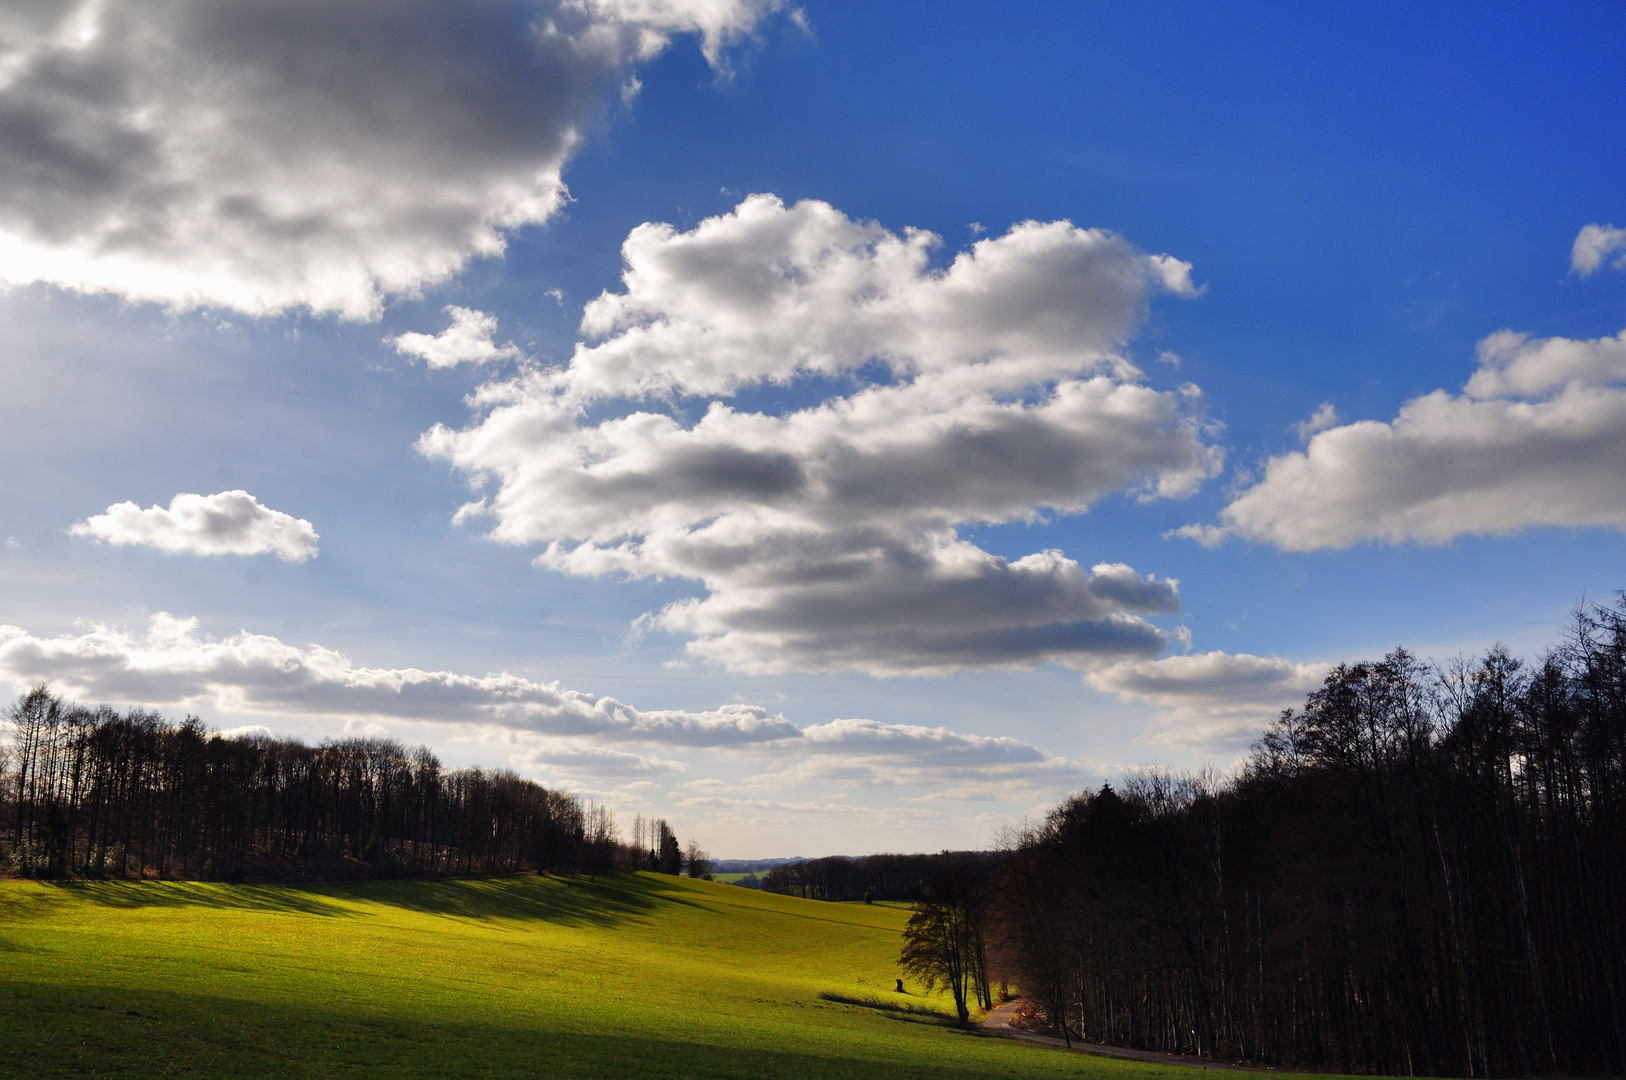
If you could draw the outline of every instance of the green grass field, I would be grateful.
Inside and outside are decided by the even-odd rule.
[[[1194,1077],[1189,1070],[1070,1055],[963,1032],[946,1025],[943,1000],[891,992],[904,910],[878,906],[821,904],[724,885],[643,874],[607,877],[373,882],[297,887],[172,883],[0,883],[0,1076],[80,1075],[582,1077],[871,1077],[889,1080],[974,1077]]]

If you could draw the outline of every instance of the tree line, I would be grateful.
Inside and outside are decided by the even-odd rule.
[[[642,853],[618,841],[616,823],[609,809],[506,772],[480,768],[446,769],[427,747],[410,748],[388,738],[345,739],[311,747],[297,740],[211,732],[194,716],[174,724],[151,710],[78,707],[41,687],[24,694],[5,716],[9,745],[0,749],[0,854],[23,875],[58,877],[150,876],[236,880],[425,873],[487,874],[634,864]]]
[[[1018,984],[1056,1032],[1072,1038],[1209,1057],[1348,1072],[1448,1076],[1626,1074],[1626,610],[1588,605],[1560,644],[1528,668],[1499,647],[1477,660],[1433,669],[1402,649],[1377,661],[1338,666],[1308,700],[1270,725],[1242,768],[1230,778],[1145,772],[1066,801],[1011,839],[991,902],[982,909],[997,971]]]
[[[856,858],[834,856],[777,866],[765,875],[761,887],[767,891],[809,899],[839,902],[889,900],[918,900],[925,896],[928,884],[940,870],[967,867],[983,876],[991,875],[999,859],[991,853],[967,852],[944,852],[940,854],[879,854]]]

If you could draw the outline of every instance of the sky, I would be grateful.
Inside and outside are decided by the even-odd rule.
[[[33,0],[0,11],[0,683],[310,740],[379,736],[432,746],[448,765],[505,768],[633,814],[660,815],[722,859],[985,847],[1008,824],[1138,767],[1232,769],[1269,720],[1316,688],[1329,665],[1405,648],[1442,663],[1502,643],[1529,660],[1557,639],[1574,605],[1626,589],[1626,102],[1618,55],[1626,13],[1615,4],[1317,5],[884,4],[755,0]]]

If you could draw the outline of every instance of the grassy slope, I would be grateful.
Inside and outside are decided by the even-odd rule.
[[[323,1076],[353,1074],[441,1076],[872,1077],[896,1080],[997,1076],[1193,1077],[1191,1072],[1052,1052],[954,1031],[935,1017],[826,1000],[821,993],[924,1004],[890,992],[904,911],[871,906],[818,904],[725,885],[641,875],[588,879],[375,882],[309,887],[232,886],[194,883],[74,884],[0,883],[0,1076],[99,1075]]]

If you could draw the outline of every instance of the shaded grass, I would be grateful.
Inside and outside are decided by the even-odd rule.
[[[228,1077],[435,1076],[926,1078],[1186,1075],[1181,1069],[1061,1054],[950,1029],[943,999],[890,994],[904,912],[875,906],[819,904],[717,884],[643,874],[608,877],[363,882],[287,887],[190,883],[0,884],[0,1015],[8,1020],[0,1044],[0,1076],[197,1075]]]
[[[918,1005],[903,1001],[891,1001],[875,995],[858,995],[834,993],[826,991],[819,994],[821,1000],[851,1005],[904,1016],[917,1021],[943,1025],[959,1026],[956,1018],[928,1005]]]

